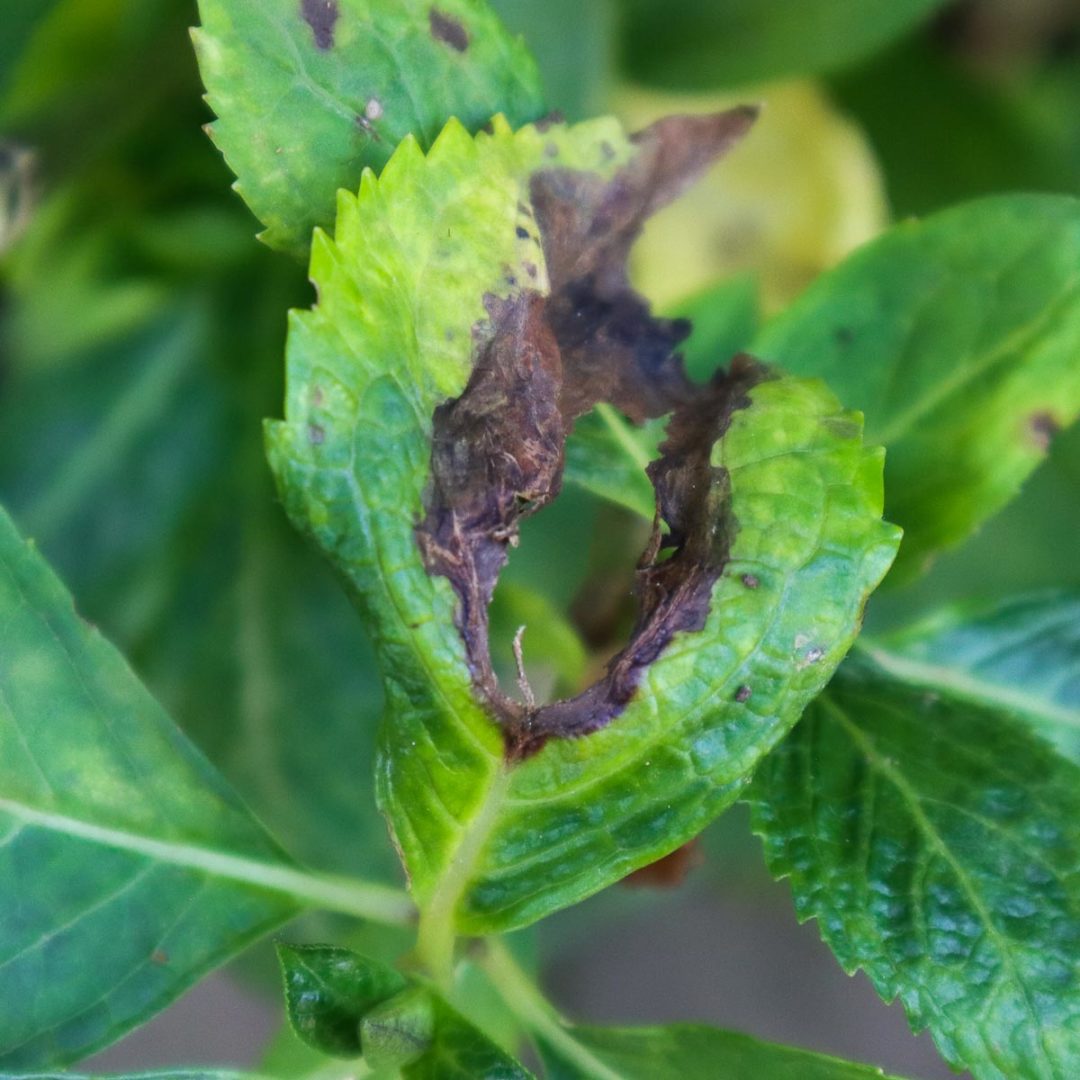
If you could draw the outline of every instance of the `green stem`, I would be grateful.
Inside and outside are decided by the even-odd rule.
[[[478,962],[500,994],[504,1002],[528,1030],[532,1032],[558,1052],[565,1060],[574,1064],[591,1080],[626,1080],[622,1076],[600,1060],[574,1037],[572,1029],[547,999],[533,980],[518,964],[504,942],[498,939],[490,939],[485,944],[485,951]]]

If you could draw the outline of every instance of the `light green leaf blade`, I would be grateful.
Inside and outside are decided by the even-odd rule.
[[[1076,420],[1080,405],[1080,200],[1064,196],[1010,195],[979,200],[891,230],[821,278],[804,296],[764,328],[751,351],[793,372],[823,377],[847,405],[865,411],[868,439],[886,444],[886,515],[906,529],[897,573],[911,576],[939,550],[957,543],[1011,499],[1041,459],[1054,432]]]
[[[957,605],[866,647],[879,664],[898,678],[1024,717],[1065,756],[1080,765],[1080,595],[1075,591],[1048,590],[1001,600],[989,605]]]
[[[211,134],[238,179],[236,188],[266,228],[261,237],[271,246],[302,255],[308,252],[312,228],[332,224],[337,189],[355,189],[364,167],[382,168],[401,139],[410,134],[426,148],[452,115],[474,130],[501,112],[517,124],[538,118],[544,111],[535,64],[521,41],[509,36],[483,0],[446,0],[435,5],[419,0],[200,0],[201,27],[194,35],[209,104],[218,117]]]
[[[290,516],[332,558],[369,620],[384,673],[387,709],[381,736],[378,788],[422,910],[421,952],[440,952],[428,935],[519,927],[593,892],[688,840],[734,799],[756,764],[820,689],[855,635],[864,598],[880,579],[895,552],[896,531],[880,521],[880,453],[863,449],[860,417],[842,411],[820,382],[766,379],[749,391],[716,446],[706,424],[699,498],[723,501],[730,482],[731,514],[736,523],[724,568],[688,613],[677,604],[670,618],[701,620],[699,635],[660,628],[662,643],[628,677],[642,685],[612,707],[614,719],[605,728],[605,695],[619,692],[602,682],[573,702],[531,712],[518,728],[516,707],[483,673],[486,623],[469,623],[464,634],[452,577],[423,559],[440,559],[446,542],[424,519],[433,453],[433,413],[475,378],[473,341],[501,341],[486,318],[549,301],[557,309],[572,255],[560,243],[575,243],[589,224],[578,223],[541,248],[534,197],[547,213],[572,215],[581,207],[553,210],[544,184],[602,199],[617,171],[614,191],[669,170],[675,152],[690,149],[694,165],[704,137],[726,139],[743,114],[679,122],[645,133],[631,145],[611,121],[511,133],[505,125],[475,139],[452,123],[426,158],[407,140],[377,182],[369,173],[357,197],[341,195],[336,240],[316,234],[311,274],[319,287],[319,307],[292,319],[286,420],[268,425],[268,451]],[[536,737],[542,718],[581,712],[587,738]],[[567,387],[590,355],[575,353],[576,330],[566,332]],[[641,347],[653,364],[663,324],[643,321]],[[515,338],[515,357],[549,346]],[[630,293],[609,303],[641,312]],[[489,461],[464,470],[469,479],[493,467]],[[436,448],[468,445],[439,435]],[[487,602],[468,599],[471,620]],[[494,529],[494,543],[507,544],[509,533]]]
[[[856,1064],[796,1048],[763,1042],[743,1034],[697,1025],[687,1024],[640,1028],[566,1027],[560,1048],[541,1037],[537,1040],[546,1066],[548,1080],[691,1080],[708,1077],[752,1078],[758,1080],[882,1080],[886,1074],[876,1067]]]
[[[620,0],[622,19],[622,64],[627,73],[639,80],[674,89],[695,89],[740,85],[785,76],[814,74],[838,68],[869,54],[928,18],[945,0],[802,0],[797,5],[784,0],[678,0],[664,4],[655,0]]]
[[[53,1073],[26,1073],[10,1074],[0,1073],[0,1080],[269,1080],[259,1074],[232,1070],[206,1069],[171,1069],[160,1071],[118,1074],[79,1074],[67,1072]]]
[[[288,867],[279,850],[209,766],[185,741],[112,648],[77,618],[61,585],[3,515],[0,519],[0,609],[4,614],[0,658],[0,905],[5,913],[0,940],[0,1063],[25,1068],[68,1062],[111,1040],[147,1014],[162,1007],[208,969],[294,912],[296,904],[276,891],[236,881],[236,865]]]
[[[766,858],[775,876],[790,878],[799,917],[819,919],[821,932],[846,971],[863,968],[885,1000],[900,996],[914,1028],[929,1027],[947,1060],[984,1080],[1068,1080],[1080,1066],[1080,772],[1010,714],[895,678],[865,658],[849,662],[787,740],[762,764],[750,790],[755,829],[764,839]]]

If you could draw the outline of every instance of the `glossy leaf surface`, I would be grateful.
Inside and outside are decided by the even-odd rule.
[[[865,411],[868,438],[886,445],[886,514],[906,530],[898,567],[903,575],[915,573],[937,550],[958,543],[1009,500],[1044,456],[1053,433],[1077,419],[1080,403],[1080,201],[1070,197],[1014,195],[976,201],[916,222],[901,224],[827,274],[759,334],[752,351],[794,372],[822,376],[847,405]]]
[[[517,124],[535,119],[544,112],[535,65],[524,45],[506,32],[483,0],[446,0],[435,5],[413,0],[200,0],[201,26],[194,37],[210,105],[218,117],[211,132],[238,179],[236,188],[266,228],[263,238],[269,245],[303,255],[308,251],[313,226],[332,224],[337,189],[355,189],[364,167],[381,168],[406,134],[428,147],[451,115],[475,130],[501,111]]]
[[[20,539],[6,515],[0,518],[0,609],[3,613],[0,670],[0,903],[0,1063],[10,1068],[30,1068],[73,1060],[108,1041],[173,998],[208,969],[294,912],[295,904],[279,892],[237,879],[289,863],[215,772],[183,738],[112,648],[74,614],[69,596],[36,553]]]
[[[321,1052],[337,1057],[353,1058],[360,1056],[362,1049],[359,1028],[361,1020],[374,1007],[406,987],[406,980],[394,969],[360,956],[344,948],[326,945],[298,946],[279,943],[278,954],[284,977],[289,1018],[294,1031],[308,1044]]]
[[[644,81],[675,88],[703,88],[724,85],[735,86],[780,76],[813,74],[833,69],[870,53],[919,23],[943,4],[943,0],[802,0],[796,5],[787,0],[681,0],[620,0],[623,23],[623,61],[629,73]]]
[[[861,656],[849,662],[787,740],[763,763],[750,790],[755,822],[773,874],[790,879],[799,917],[818,919],[823,936],[847,972],[863,968],[885,1000],[899,996],[915,1029],[929,1027],[946,1059],[983,1080],[1067,1080],[1080,1064],[1080,772],[1010,713],[897,678]]]
[[[859,417],[844,412],[818,383],[778,378],[755,386],[709,458],[729,478],[736,531],[701,634],[680,634],[649,669],[637,694],[612,724],[581,739],[553,739],[525,760],[507,765],[502,733],[474,691],[450,581],[426,571],[414,528],[422,513],[432,454],[431,418],[438,404],[463,392],[471,371],[474,328],[486,325],[485,311],[530,279],[543,296],[548,273],[529,207],[530,179],[542,166],[600,182],[633,159],[634,149],[610,121],[510,133],[504,126],[474,140],[451,124],[425,159],[413,142],[405,142],[378,181],[368,175],[357,198],[342,195],[335,241],[317,236],[311,269],[321,294],[318,308],[294,318],[290,335],[287,419],[268,428],[269,451],[290,516],[335,560],[372,626],[384,671],[387,701],[378,772],[382,805],[389,815],[419,903],[435,921],[472,933],[522,925],[595,891],[684,842],[732,801],[758,760],[787,730],[848,648],[865,598],[893,557],[895,531],[880,522],[880,455],[862,448]]]
[[[1080,765],[1080,595],[1075,591],[1048,590],[1001,600],[991,605],[962,605],[939,613],[909,629],[890,635],[868,649],[876,661],[899,678],[1024,717],[1065,756]]]

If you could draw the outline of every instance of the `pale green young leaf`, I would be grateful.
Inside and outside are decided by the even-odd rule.
[[[898,565],[902,574],[913,574],[941,549],[958,543],[1012,498],[1044,456],[1051,437],[1080,414],[1080,200],[1063,196],[1007,195],[972,202],[925,219],[900,224],[824,276],[759,334],[751,351],[793,372],[823,377],[847,405],[865,411],[868,439],[886,444],[886,513],[906,530]]]
[[[194,35],[209,104],[217,116],[211,133],[237,178],[236,188],[266,228],[261,237],[271,246],[305,256],[313,227],[333,224],[336,190],[356,187],[365,166],[380,169],[403,138],[410,135],[426,148],[451,116],[474,130],[502,112],[516,124],[536,119],[544,110],[535,63],[521,41],[508,34],[483,0],[290,0],[199,0],[201,26]]]
[[[763,838],[767,860],[774,875],[790,879],[799,918],[815,918],[845,971],[864,969],[884,999],[900,998],[915,1029],[929,1028],[946,1059],[983,1080],[1070,1080],[1080,1069],[1080,768],[1060,756],[1011,712],[898,677],[864,657],[849,661],[789,737],[760,767],[750,791],[755,829]]]
[[[901,679],[1018,715],[1026,719],[1064,755],[1080,765],[1080,595],[1074,590],[1045,590],[981,605],[966,604],[946,609],[909,628],[879,639],[865,648],[880,665]]]
[[[440,404],[463,393],[472,372],[474,333],[483,338],[489,312],[528,281],[533,296],[548,295],[548,270],[529,203],[537,174],[546,169],[562,183],[601,185],[635,160],[636,149],[609,120],[572,128],[507,130],[474,138],[451,124],[426,158],[407,140],[377,181],[368,173],[357,198],[342,195],[335,240],[317,234],[311,267],[321,298],[315,311],[294,316],[290,332],[286,421],[268,426],[268,449],[289,514],[334,560],[371,624],[384,673],[387,703],[378,768],[380,797],[429,925],[475,933],[522,925],[587,895],[683,843],[731,802],[762,755],[784,734],[851,644],[863,602],[891,561],[897,534],[880,521],[880,454],[863,449],[860,422],[816,382],[774,378],[755,387],[712,452],[713,467],[730,480],[734,537],[701,634],[676,634],[617,720],[584,738],[554,738],[523,760],[508,764],[503,733],[473,682],[450,580],[426,571],[415,529],[424,516],[432,453],[432,416]]]

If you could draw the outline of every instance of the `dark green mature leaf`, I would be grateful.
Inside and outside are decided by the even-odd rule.
[[[403,1080],[535,1080],[533,1074],[489,1039],[477,1028],[438,997],[433,998],[434,1017],[434,1036],[431,1046],[423,1056],[402,1070]]]
[[[9,0],[4,9],[4,32],[0,39],[0,95],[4,92],[20,58],[36,30],[56,4],[58,0]]]
[[[503,112],[514,125],[536,119],[544,110],[535,63],[521,42],[509,36],[482,0],[257,0],[199,0],[202,27],[194,35],[209,104],[218,117],[211,133],[238,179],[236,188],[266,228],[261,237],[271,246],[305,256],[314,226],[331,226],[338,188],[355,189],[365,167],[380,169],[406,134],[428,147],[451,115],[473,130]]]
[[[808,1051],[763,1042],[745,1035],[704,1026],[688,1024],[646,1028],[567,1027],[560,1047],[541,1037],[537,1040],[547,1069],[548,1080],[692,1080],[699,1077],[721,1077],[739,1080],[881,1080],[885,1074],[877,1067],[855,1064]]]
[[[821,278],[803,297],[764,328],[752,351],[796,373],[823,376],[849,406],[865,410],[868,439],[886,444],[886,513],[906,530],[898,567],[910,576],[940,549],[957,543],[1010,499],[1044,456],[1054,432],[1076,420],[1080,405],[1080,200],[1067,197],[1017,195],[984,199],[894,229]]]
[[[831,70],[867,55],[921,22],[944,4],[944,0],[802,0],[797,4],[786,0],[619,0],[623,20],[622,62],[628,73],[640,80],[675,89],[693,89],[740,85],[783,76],[812,74]]]
[[[489,341],[498,305],[544,300],[553,270],[537,237],[531,185],[538,174],[600,193],[616,169],[664,172],[689,147],[696,162],[709,139],[725,141],[745,113],[662,126],[631,145],[613,122],[512,132],[504,125],[475,140],[451,124],[426,158],[407,140],[378,181],[368,175],[357,198],[342,196],[335,241],[317,237],[311,271],[321,290],[319,307],[294,319],[290,332],[287,419],[268,427],[268,448],[289,514],[333,558],[370,621],[386,679],[387,708],[378,769],[380,795],[432,933],[481,932],[525,924],[596,890],[680,845],[732,801],[758,760],[787,730],[850,645],[864,599],[891,560],[897,536],[880,521],[880,454],[862,448],[859,417],[843,412],[820,383],[776,378],[754,387],[718,442],[706,425],[708,476],[694,491],[719,507],[730,482],[735,531],[726,563],[702,594],[700,634],[673,632],[670,645],[641,675],[641,690],[585,738],[539,737],[526,752],[520,739],[544,728],[540,709],[520,729],[512,725],[514,705],[489,684],[475,684],[466,653],[482,636],[462,635],[451,573],[426,568],[415,525],[424,519],[432,456],[432,417],[439,405],[466,389],[475,359],[473,341]],[[671,134],[685,123],[704,125],[685,145]],[[605,690],[567,706],[586,712]],[[680,148],[661,156],[657,141],[669,138]],[[671,190],[639,197],[655,207]],[[653,348],[648,322],[641,328],[646,348]],[[532,342],[514,355],[536,356]],[[481,461],[468,476],[486,475]]]
[[[900,996],[915,1029],[929,1027],[946,1059],[983,1080],[1068,1080],[1080,1071],[1080,768],[1062,758],[1010,713],[894,677],[864,657],[848,663],[787,740],[761,765],[751,789],[755,830],[763,836],[768,865],[776,876],[790,878],[799,918],[818,918],[823,936],[848,972],[863,968],[885,1000]]]
[[[221,779],[177,731],[112,648],[76,617],[67,594],[36,553],[22,542],[6,515],[0,516],[0,912],[0,1064],[28,1069],[71,1061],[114,1038],[148,1014],[163,1006],[212,966],[293,913],[296,905],[269,878],[288,862]]]
[[[898,678],[1024,717],[1072,761],[1080,765],[1080,592],[1049,590],[982,605],[965,604],[943,611],[908,629],[889,635],[867,649],[876,661]]]
[[[294,1030],[306,1043],[326,1054],[347,1058],[359,1057],[362,1051],[359,1026],[367,1012],[407,987],[406,979],[392,968],[359,955],[345,948],[326,945],[294,945],[282,943],[277,947],[284,978],[289,1018]]]

